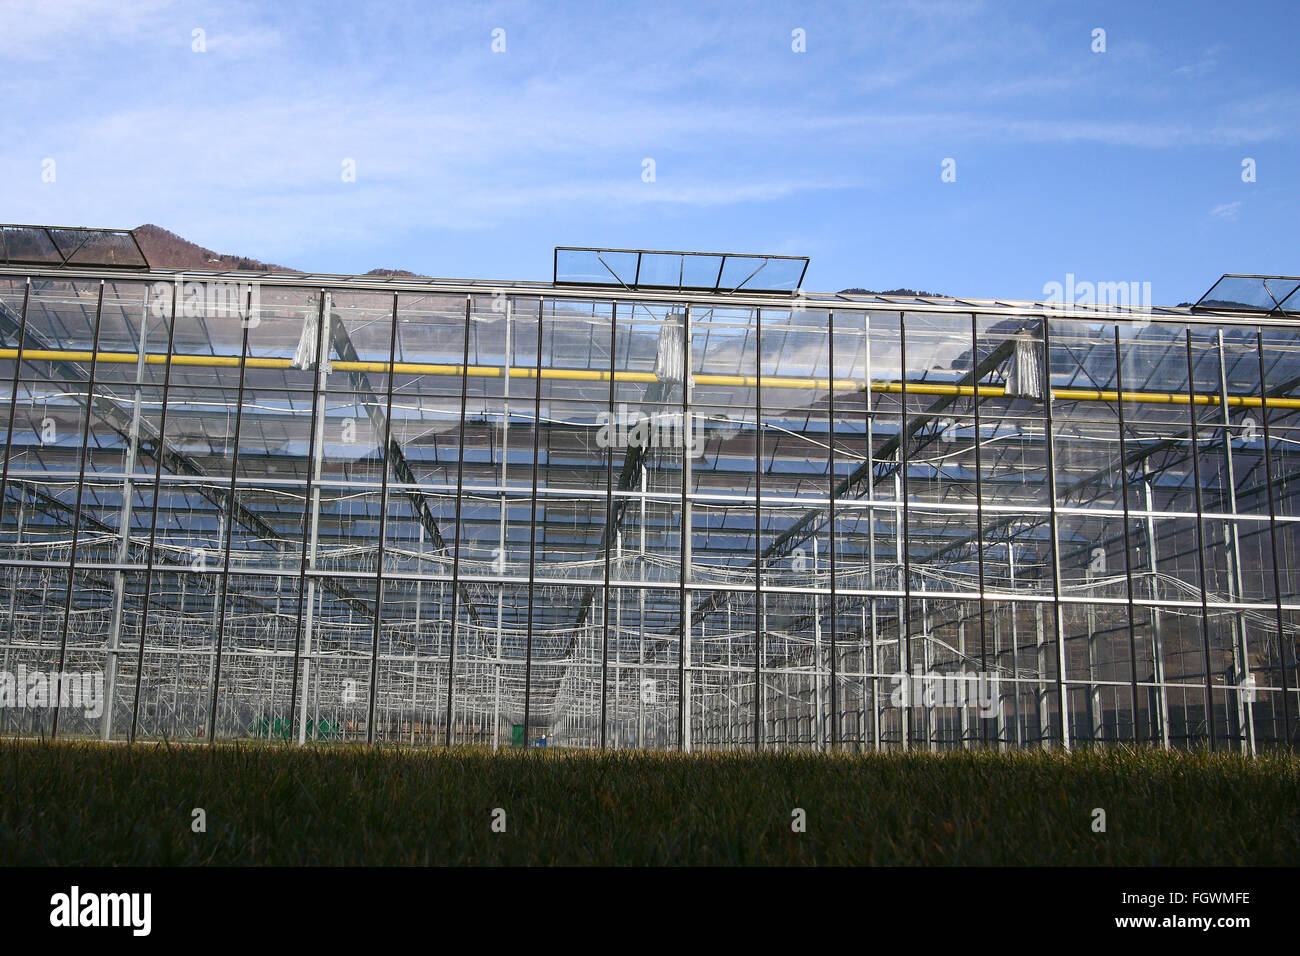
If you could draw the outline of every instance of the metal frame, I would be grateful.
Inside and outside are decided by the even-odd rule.
[[[747,293],[796,295],[801,288],[810,260],[806,257],[783,255],[720,253],[711,253],[692,251],[645,250],[586,247],[559,246],[554,248],[552,284],[557,287],[594,288],[616,286],[626,291],[710,292],[731,295],[738,291],[764,267],[756,270],[738,286],[724,292],[721,281],[728,259],[741,260],[788,261],[803,263],[799,278],[792,290],[778,290],[759,285],[745,289]],[[610,269],[613,282],[582,282],[560,279],[558,265],[561,252],[594,252],[599,260],[601,253],[632,254],[637,255],[637,265],[631,285],[626,284]],[[675,284],[642,283],[640,279],[642,256],[682,256],[683,270],[686,257],[705,258],[719,258],[718,276],[711,286],[686,285],[681,279]]]
[[[5,237],[10,230],[31,230],[43,233],[46,239],[60,256],[60,261],[55,268],[67,268],[74,257],[94,238],[108,236],[124,236],[129,237],[140,260],[139,264],[129,264],[108,262],[78,263],[79,268],[126,270],[148,270],[150,266],[133,230],[20,224],[0,224],[0,264],[20,266],[49,266],[48,261],[10,257]],[[72,233],[83,237],[81,241],[69,251],[64,252],[54,235],[56,233]]]
[[[33,661],[58,637],[59,667],[121,654],[137,662],[129,732],[106,719],[109,736],[256,737],[257,715],[287,712],[299,742],[322,732],[313,710],[345,739],[488,743],[513,721],[566,746],[618,746],[647,711],[636,744],[686,749],[1007,746],[1019,739],[1023,691],[1054,680],[1060,746],[1115,744],[1073,715],[1072,693],[1087,689],[1111,721],[1124,708],[1139,743],[1138,699],[1144,689],[1172,700],[1171,746],[1228,746],[1215,726],[1185,727],[1181,698],[1243,693],[1212,682],[1210,610],[1270,623],[1277,640],[1250,642],[1248,670],[1264,677],[1247,726],[1264,750],[1292,745],[1297,612],[1290,540],[1299,528],[1285,442],[1300,408],[1300,326],[1280,319],[1217,322],[1226,333],[1255,335],[1257,371],[1221,361],[1222,388],[1197,390],[1191,326],[1215,325],[1178,313],[1065,314],[1033,307],[1010,312],[1020,323],[1041,324],[1046,402],[1012,396],[999,381],[1014,352],[990,318],[1006,311],[817,299],[793,309],[787,299],[564,290],[506,292],[507,314],[524,302],[538,309],[536,366],[498,357],[500,330],[476,326],[473,293],[445,285],[268,283],[270,330],[253,352],[248,323],[236,330],[215,314],[169,323],[166,353],[154,353],[128,320],[157,276],[98,275],[92,349],[82,352],[63,340],[68,315],[92,318],[69,273],[0,273],[0,293],[15,348],[0,349],[11,391],[6,460],[0,468],[0,612],[9,619],[4,662]],[[950,675],[965,667],[1000,675],[999,713],[971,735],[949,706],[915,701],[901,714],[878,695],[879,685],[917,662]],[[656,442],[630,452],[616,481],[613,445],[598,446],[589,413],[615,411],[616,386],[657,413],[676,404],[686,443],[701,422],[703,454]],[[113,464],[142,431],[115,411],[128,363],[158,409],[150,508],[133,509],[111,495],[141,479]],[[1221,520],[1272,562],[1273,592],[1266,601],[1214,589],[1203,528]],[[1199,453],[1198,429],[1235,427],[1198,421],[1197,406],[1262,412],[1265,447],[1231,447],[1232,510],[1213,510],[1220,476]],[[340,404],[366,406],[375,425],[377,453],[323,464],[325,422]],[[480,445],[510,378],[534,378],[529,444]],[[19,403],[83,410],[80,444],[42,449],[20,435]],[[1118,521],[1125,568],[1112,584],[1080,581],[1073,563],[1084,539]],[[682,313],[682,395],[674,402],[647,366],[668,309]],[[318,345],[309,383],[266,352],[274,336],[314,322]],[[220,568],[194,572],[176,560],[188,529],[208,527],[225,514]],[[1057,666],[1052,676],[1015,636],[1016,615],[1052,617]],[[94,608],[120,579],[133,645],[99,638]],[[777,560],[823,526],[829,529],[828,567],[794,575]],[[1100,657],[1084,670],[1070,652],[1064,615],[1087,607]],[[209,477],[201,436],[221,436],[217,414],[234,419],[230,475]],[[529,560],[494,574],[481,555],[501,498],[505,548]],[[371,674],[366,703],[352,709],[336,697],[338,668],[353,660]],[[1102,504],[1094,455],[1117,443],[1122,504]],[[732,432],[754,442],[752,464],[698,409],[732,404],[743,410]],[[1162,616],[1157,654],[1174,675],[1138,673],[1146,614]],[[1154,526],[1161,566],[1135,563],[1130,521]],[[939,413],[974,419],[974,439],[939,442]],[[66,572],[61,616],[42,611],[41,581]],[[0,708],[0,733],[40,732],[32,714]],[[672,704],[640,702],[641,677],[676,685]],[[1130,467],[1141,462],[1154,496],[1139,508],[1130,501]],[[1140,348],[1154,372],[1129,387],[1124,360]],[[530,481],[497,475],[498,464],[530,453]],[[624,529],[648,543],[615,574]],[[213,409],[211,400],[230,374],[238,407]],[[1182,653],[1191,619],[1200,619],[1198,655]],[[964,627],[978,614],[979,653],[967,653]],[[815,653],[823,615],[830,625],[829,658]],[[892,515],[899,540],[876,534],[876,517]],[[446,685],[418,681],[420,664],[447,675]],[[846,721],[858,685],[863,705],[851,736]],[[871,328],[873,314],[898,321],[897,335]],[[389,375],[381,397],[367,384],[366,371]],[[502,589],[528,599],[489,611]],[[356,548],[371,549],[372,568],[349,563]],[[299,445],[284,430],[294,421],[310,424]],[[874,486],[892,478],[899,490],[877,499]],[[1262,327],[1281,337],[1265,359]],[[333,344],[338,384],[322,370]],[[837,481],[843,456],[863,462]],[[484,635],[494,627],[506,640],[494,650]],[[61,734],[86,732],[69,714]],[[806,357],[827,356],[826,377]],[[162,384],[139,377],[161,365]],[[952,360],[969,345],[970,368]],[[1017,486],[1047,493],[1028,502]],[[736,658],[753,637],[754,659]],[[600,617],[585,612],[599,593]]]

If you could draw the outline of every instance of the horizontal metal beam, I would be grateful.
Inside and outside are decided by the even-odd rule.
[[[516,297],[572,301],[615,302],[633,300],[639,303],[677,307],[687,304],[730,309],[749,307],[791,312],[790,294],[718,294],[586,289],[565,289],[546,282],[436,278],[385,278],[339,274],[302,273],[298,274],[160,270],[127,274],[106,269],[49,269],[0,266],[0,277],[95,281],[163,283],[218,281],[256,283],[259,287],[313,290],[324,286],[338,292],[462,296],[508,294]],[[795,309],[805,311],[878,312],[970,315],[971,311],[993,315],[1110,322],[1169,323],[1178,325],[1255,326],[1296,327],[1297,319],[1262,320],[1255,316],[1195,314],[1184,308],[1155,306],[1145,308],[1120,306],[967,298],[953,299],[896,297],[848,298],[835,293],[808,293],[796,299]]]
[[[592,382],[609,382],[611,375],[609,371],[493,366],[463,366],[437,363],[392,363],[347,359],[331,362],[333,370],[350,372],[354,381],[365,381],[365,372],[461,377],[529,379]],[[957,398],[1003,398],[1009,395],[1003,386],[838,378],[833,383],[835,391],[942,396],[951,401],[935,404],[921,414],[934,414]],[[1053,388],[1052,397],[1057,401],[1175,405],[1219,406],[1223,403],[1217,394],[1124,390]],[[136,364],[140,357],[132,353],[47,349],[23,349],[25,361],[86,362],[93,360],[100,364]],[[145,356],[145,365],[184,367],[237,368],[241,364],[238,356],[173,355],[149,354]],[[830,391],[833,381],[822,378],[763,376],[762,387],[822,391]],[[717,374],[696,374],[691,378],[695,386],[755,387],[759,384],[756,376]],[[615,371],[612,375],[615,382],[653,384],[660,381],[653,372]],[[293,366],[290,358],[249,358],[245,361],[249,368],[290,370]],[[1228,395],[1226,401],[1228,408],[1260,408],[1264,402],[1260,395]],[[1300,409],[1300,399],[1268,398],[1269,408]],[[0,349],[0,361],[17,359],[17,349]]]

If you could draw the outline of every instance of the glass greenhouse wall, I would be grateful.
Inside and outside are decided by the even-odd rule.
[[[811,749],[1021,748],[1129,744],[1261,751],[1295,740],[1300,528],[1297,517],[1300,349],[1296,323],[1266,316],[925,299],[303,276],[180,275],[0,266],[0,425],[6,432],[0,499],[0,734],[66,737],[381,741],[433,745]],[[83,675],[83,700],[49,687],[51,675]],[[88,674],[102,680],[104,700],[90,707]]]

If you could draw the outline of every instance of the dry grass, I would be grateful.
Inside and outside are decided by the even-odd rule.
[[[591,753],[536,749],[495,754],[477,750],[420,751],[329,746],[299,749],[277,745],[180,747],[0,741],[0,863],[7,865],[341,864],[876,864],[1295,865],[1300,862],[1300,759],[1154,752],[894,754],[867,755]],[[207,811],[207,833],[191,832],[191,810]],[[792,809],[807,811],[807,833],[791,832]],[[491,832],[493,808],[506,810],[507,833]],[[1106,810],[1107,832],[1092,832],[1092,809]]]

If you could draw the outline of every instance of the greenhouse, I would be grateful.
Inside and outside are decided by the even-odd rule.
[[[1224,275],[1195,306],[1096,305],[806,292],[803,257],[556,248],[551,282],[299,274],[180,273],[150,266],[129,231],[0,226],[0,413],[6,437],[0,492],[0,735],[119,739],[347,741],[433,746],[830,750],[1071,748],[1125,744],[1261,752],[1295,743],[1300,621],[1300,278]]]

